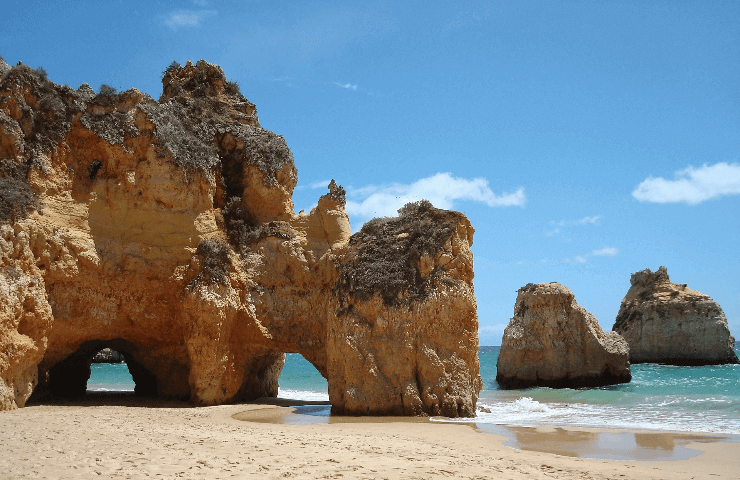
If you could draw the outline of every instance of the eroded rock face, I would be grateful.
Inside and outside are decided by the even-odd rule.
[[[337,378],[328,386],[333,410],[354,414],[475,416],[475,406],[482,383],[479,372],[476,304],[473,289],[472,227],[463,214],[434,208],[428,201],[404,206],[398,218],[372,220],[350,239],[348,253],[341,258],[341,274],[330,305],[328,348],[329,378]]]
[[[622,301],[613,329],[622,335],[629,344],[632,363],[658,363],[678,365],[709,365],[739,363],[734,350],[734,339],[729,330],[728,323],[720,306],[707,295],[687,288],[687,284],[675,284],[670,281],[666,267],[662,266],[654,273],[649,268],[631,275],[631,287]]]
[[[109,348],[104,348],[95,354],[92,359],[92,363],[120,363],[125,362],[124,356],[118,352]]]
[[[406,271],[393,282],[393,294],[403,303],[388,302],[387,291],[347,266],[371,263],[369,252],[386,240],[362,232],[352,238],[342,188],[333,181],[312,212],[295,214],[291,197],[298,176],[285,139],[260,127],[255,108],[224,75],[220,67],[203,62],[173,65],[166,70],[159,102],[136,90],[96,93],[85,83],[76,90],[50,82],[43,74],[22,65],[0,69],[0,389],[0,410],[24,405],[29,396],[84,394],[93,354],[107,347],[122,353],[135,380],[137,393],[190,399],[197,404],[209,405],[276,395],[285,352],[301,353],[329,380],[331,400],[337,412],[472,415],[480,386],[477,357],[477,322],[472,285],[472,229],[463,215],[418,205],[400,221],[395,246],[411,245],[401,235],[408,233],[420,247],[396,258]],[[386,330],[370,329],[350,317],[389,325]],[[365,286],[359,295],[346,288],[350,279]],[[373,354],[376,363],[353,361]],[[353,348],[364,356],[346,357]]]
[[[504,388],[523,388],[535,386],[558,388],[590,387],[629,382],[631,379],[628,344],[618,333],[602,331],[596,318],[577,303],[572,292],[566,287],[557,283],[527,284],[519,290],[513,316],[505,330],[497,364],[497,382]]]

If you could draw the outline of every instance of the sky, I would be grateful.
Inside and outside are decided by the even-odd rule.
[[[170,63],[203,60],[219,65],[257,107],[261,126],[284,136],[294,155],[300,178],[294,196],[296,211],[312,209],[332,178],[345,187],[353,232],[373,216],[393,216],[402,204],[426,198],[438,207],[466,213],[474,227],[475,287],[482,345],[498,345],[512,315],[518,289],[529,283],[558,282],[571,288],[578,303],[595,315],[604,330],[611,329],[633,272],[666,266],[672,280],[709,295],[722,306],[734,337],[740,336],[740,1],[645,1],[351,2],[266,2],[255,0],[110,1],[106,2],[1,0],[0,55],[9,63],[44,67],[52,81],[72,86],[108,84],[118,89],[138,88],[156,99],[161,93],[161,73]]]

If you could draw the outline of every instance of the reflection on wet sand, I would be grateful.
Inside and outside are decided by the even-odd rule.
[[[680,460],[690,458],[701,454],[701,450],[686,448],[687,444],[727,441],[729,436],[696,435],[675,433],[644,433],[565,430],[561,428],[511,427],[498,425],[477,424],[478,428],[486,432],[497,434],[509,438],[504,444],[517,449],[544,452],[573,457],[624,460],[653,461]]]
[[[352,423],[384,423],[405,422],[422,423],[429,422],[428,418],[420,417],[393,417],[343,416],[331,415],[331,405],[326,402],[316,402],[280,399],[260,399],[259,403],[269,405],[262,409],[253,409],[235,414],[231,417],[238,420],[266,423],[293,425],[306,425]],[[290,407],[292,408],[272,408],[273,406]]]
[[[544,451],[567,456],[578,457],[578,453],[581,445],[592,443],[598,441],[598,434],[591,432],[566,430],[558,428],[554,431],[544,435],[535,428],[514,428],[515,441],[519,448],[526,450]]]
[[[738,440],[735,436],[719,435],[698,435],[675,433],[652,433],[612,432],[544,427],[514,427],[470,422],[466,424],[485,432],[507,437],[504,445],[522,450],[543,452],[572,457],[624,460],[653,461],[682,460],[702,454],[700,450],[686,447],[692,443],[706,443]],[[351,417],[330,415],[331,406],[326,402],[313,402],[272,398],[254,402],[264,405],[264,408],[255,408],[233,415],[234,419],[254,422],[293,425],[306,425],[350,423],[429,422],[428,418],[408,417]]]

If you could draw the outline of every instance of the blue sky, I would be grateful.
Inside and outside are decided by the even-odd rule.
[[[204,60],[221,65],[229,79],[238,81],[245,96],[257,105],[261,125],[284,136],[293,151],[300,178],[294,197],[296,210],[312,208],[332,177],[347,189],[353,231],[374,215],[392,215],[403,202],[429,198],[436,206],[464,211],[475,227],[475,280],[482,344],[497,344],[512,314],[517,289],[528,283],[556,281],[568,286],[607,331],[611,329],[632,272],[666,265],[672,280],[712,296],[723,307],[734,336],[740,335],[740,2],[670,1],[333,2],[189,1],[108,2],[4,0],[0,26],[0,53],[8,63],[44,67],[53,81],[76,87],[85,82],[97,89],[102,82],[123,90],[134,86],[158,99],[161,92],[160,73],[173,61]]]

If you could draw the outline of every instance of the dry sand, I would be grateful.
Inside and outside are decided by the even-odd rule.
[[[420,479],[444,477],[466,479],[740,479],[740,443],[714,441],[711,437],[669,436],[651,437],[663,451],[685,443],[688,452],[697,449],[704,452],[690,459],[654,462],[590,459],[566,456],[578,453],[578,438],[599,442],[598,432],[551,429],[508,430],[529,439],[518,446],[570,444],[559,454],[514,449],[503,444],[513,440],[464,425],[434,423],[423,420],[401,421],[370,421],[323,424],[275,424],[290,417],[290,407],[252,404],[193,408],[188,403],[141,399],[131,396],[91,396],[81,399],[49,405],[36,405],[0,414],[0,478],[54,478],[265,478]],[[693,439],[706,439],[709,443],[693,443]]]

